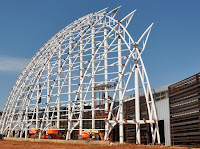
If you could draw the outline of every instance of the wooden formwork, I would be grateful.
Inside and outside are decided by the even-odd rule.
[[[197,74],[181,81],[173,84],[168,87],[169,97],[170,112],[171,132],[171,141],[172,145],[181,145],[183,144],[188,145],[192,145],[196,146],[200,145],[200,73]]]

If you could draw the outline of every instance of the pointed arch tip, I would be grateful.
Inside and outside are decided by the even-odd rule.
[[[121,5],[111,10],[109,13],[113,11],[119,10],[121,7]]]
[[[144,37],[146,33],[150,32],[152,27],[154,23],[154,21],[144,32],[136,43],[139,44]]]
[[[109,14],[113,13],[114,15],[115,16],[120,8],[121,8],[121,5],[117,7],[108,12],[108,14]]]
[[[150,24],[148,28],[147,28],[143,34],[145,34],[149,31],[150,31],[154,24],[154,22]]]
[[[107,7],[103,9],[95,13],[103,13],[104,12],[109,8]]]
[[[152,27],[154,24],[154,22],[152,22],[150,26],[152,29]]]
[[[128,20],[132,18],[132,17],[136,11],[138,9],[136,9],[134,10],[123,18],[121,21],[122,22],[127,19],[128,19]]]

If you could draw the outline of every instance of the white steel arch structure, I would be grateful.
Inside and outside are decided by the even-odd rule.
[[[144,50],[153,24],[150,25],[137,42],[134,41],[126,29],[128,26],[135,12],[135,10],[121,20],[116,20],[115,16],[120,7],[118,7],[107,13],[107,8],[95,13],[87,15],[75,21],[63,29],[50,39],[34,56],[20,74],[10,93],[6,104],[3,111],[0,123],[1,133],[9,135],[15,132],[15,137],[22,137],[24,133],[26,138],[31,125],[40,131],[39,139],[43,131],[49,129],[49,126],[55,125],[57,130],[66,130],[60,123],[67,122],[67,131],[66,140],[70,139],[71,134],[74,130],[78,130],[80,134],[86,129],[101,130],[105,132],[104,140],[108,140],[109,134],[114,126],[119,124],[120,134],[120,141],[122,144],[124,140],[123,131],[123,124],[136,124],[136,143],[140,144],[140,125],[150,123],[153,143],[155,142],[157,136],[158,144],[160,141],[158,126],[158,122],[153,98],[149,81],[141,56]],[[133,100],[135,100],[135,119],[129,120],[124,120],[123,100],[125,95],[134,94]],[[146,100],[147,108],[149,119],[147,120],[142,119],[140,115],[140,103],[139,94],[140,90],[144,93]],[[106,123],[102,128],[97,127],[98,121]],[[92,113],[90,118],[85,118],[84,114],[88,112]],[[85,127],[84,122],[91,122],[91,125]],[[155,129],[152,127],[155,123]]]

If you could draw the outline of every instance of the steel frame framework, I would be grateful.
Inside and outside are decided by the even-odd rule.
[[[56,130],[66,130],[60,126],[60,122],[64,121],[68,121],[68,129],[66,139],[71,139],[71,132],[78,129],[80,134],[86,129],[82,126],[84,121],[92,121],[92,130],[105,130],[105,135],[104,139],[107,140],[112,129],[115,125],[119,124],[120,134],[120,143],[124,142],[123,124],[136,124],[136,143],[140,145],[140,125],[149,123],[151,127],[152,139],[153,144],[157,138],[159,144],[160,142],[158,127],[158,123],[155,106],[148,77],[141,56],[145,48],[153,24],[150,25],[137,42],[134,41],[126,29],[128,26],[136,10],[127,15],[121,20],[115,20],[115,17],[120,7],[118,7],[107,13],[107,8],[95,13],[87,15],[75,21],[60,31],[46,43],[34,56],[20,74],[10,93],[6,104],[3,111],[0,123],[1,133],[6,134],[9,136],[14,132],[16,137],[22,137],[25,132],[26,139],[31,125],[40,130],[39,139],[44,130],[49,130],[48,126],[56,125]],[[131,120],[125,120],[123,107],[124,97],[129,94],[134,94],[135,105],[135,119]],[[140,117],[140,91],[144,92],[146,99],[147,108],[149,119],[145,120]],[[96,121],[105,121],[105,127],[100,129],[96,129]],[[91,111],[92,115],[92,119],[84,119],[83,113]],[[97,113],[104,114],[106,113],[106,117],[99,118],[95,117]],[[89,109],[85,109],[86,104],[92,107]],[[101,86],[104,88],[96,89],[97,86]],[[155,123],[155,129],[152,127]]]

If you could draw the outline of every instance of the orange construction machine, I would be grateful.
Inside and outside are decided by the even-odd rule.
[[[43,131],[43,133],[41,137],[41,139],[63,139],[63,135],[61,135],[59,130],[49,130],[46,132],[47,131]],[[41,130],[29,130],[29,138],[35,138],[35,139],[39,137],[39,131]]]
[[[38,136],[38,132],[40,131],[36,130],[29,130],[29,138],[37,138]]]
[[[49,130],[47,131],[48,139],[63,139],[63,135],[61,135],[59,130]]]
[[[89,130],[84,131],[83,129],[82,134],[83,135],[78,135],[79,137],[79,139],[84,140],[99,140],[104,141],[104,133],[102,132],[90,130]]]

